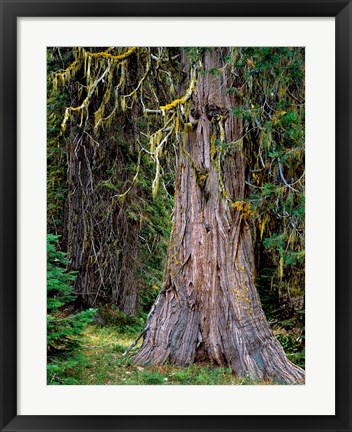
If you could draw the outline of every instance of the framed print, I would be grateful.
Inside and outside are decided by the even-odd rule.
[[[148,2],[8,2],[1,1],[1,309],[1,430],[219,430],[351,430],[350,210],[351,78],[351,1],[308,1]]]

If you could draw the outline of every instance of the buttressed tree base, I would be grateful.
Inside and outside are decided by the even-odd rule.
[[[133,360],[139,364],[163,364],[167,362],[179,365],[187,365],[196,361],[210,361],[217,365],[229,365],[237,375],[266,380],[275,380],[287,383],[301,383],[304,378],[304,371],[290,362],[270,329],[262,309],[259,297],[255,287],[255,272],[253,250],[250,228],[244,214],[237,203],[245,198],[245,179],[246,161],[242,150],[238,149],[222,158],[222,144],[238,142],[241,138],[242,122],[230,115],[230,110],[239,103],[234,95],[225,91],[232,83],[230,72],[223,61],[224,49],[213,49],[204,53],[192,97],[193,103],[185,131],[178,133],[179,146],[176,187],[176,201],[173,226],[170,242],[164,284],[149,316],[143,337],[143,345]],[[204,74],[204,70],[222,70],[218,76]]]

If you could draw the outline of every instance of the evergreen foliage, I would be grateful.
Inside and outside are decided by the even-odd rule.
[[[66,271],[68,261],[64,252],[57,250],[58,235],[47,234],[47,252],[48,256],[47,269],[47,346],[49,358],[53,356],[71,349],[77,346],[78,342],[78,337],[96,313],[95,309],[90,309],[76,313],[72,312],[69,307],[76,297],[72,294],[72,283],[76,277],[75,272],[71,272]]]
[[[235,57],[227,59],[229,63],[235,65],[243,83],[240,87],[227,89],[235,92],[242,101],[241,107],[233,111],[233,115],[242,117],[244,124],[244,142],[249,167],[247,181],[249,188],[248,201],[252,209],[252,225],[257,237],[258,273],[264,273],[266,266],[276,270],[271,272],[270,289],[275,289],[280,297],[304,295],[304,268],[305,246],[304,242],[305,202],[304,164],[305,142],[304,48],[239,48]]]

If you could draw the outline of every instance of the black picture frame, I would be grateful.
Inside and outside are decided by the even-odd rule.
[[[1,118],[0,131],[1,135],[0,158],[0,232],[1,324],[0,431],[122,431],[193,431],[198,430],[269,431],[352,431],[351,410],[351,275],[351,176],[352,112],[351,108],[352,82],[351,54],[352,50],[352,1],[340,0],[198,0],[168,0],[132,1],[124,0],[92,1],[0,0],[1,24],[1,73],[0,106]],[[16,190],[17,180],[16,125],[17,17],[66,17],[103,17],[112,16],[166,17],[187,16],[218,17],[222,16],[255,17],[335,17],[336,31],[336,232],[336,415],[316,416],[98,416],[17,416],[17,340],[17,290],[17,201]]]

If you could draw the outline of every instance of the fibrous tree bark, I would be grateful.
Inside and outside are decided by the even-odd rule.
[[[233,94],[225,91],[232,85],[233,76],[223,60],[226,50],[219,48],[204,51],[202,58],[202,69],[193,92],[193,103],[186,132],[180,136],[173,229],[171,235],[163,287],[149,315],[144,333],[142,346],[134,358],[136,364],[166,364],[187,365],[200,360],[228,366],[239,376],[249,376],[254,379],[278,381],[290,384],[304,382],[304,371],[290,362],[272,332],[265,317],[255,285],[255,272],[253,247],[249,223],[241,203],[246,196],[245,183],[246,161],[242,147],[241,132],[241,120],[231,115],[230,111],[238,102]],[[203,73],[217,69],[217,74]]]
[[[138,288],[134,280],[134,275],[138,262],[136,258],[138,250],[136,243],[138,236],[138,224],[130,222],[126,217],[125,204],[118,201],[114,196],[117,192],[104,186],[103,179],[109,178],[105,172],[109,169],[115,174],[116,178],[122,178],[122,173],[126,160],[124,154],[116,144],[109,142],[109,136],[101,139],[100,143],[89,140],[89,136],[71,126],[71,134],[66,146],[67,160],[67,177],[68,195],[66,201],[66,231],[67,247],[72,269],[78,272],[74,286],[74,292],[78,297],[78,302],[91,306],[95,306],[103,301],[115,304],[125,313],[131,315],[135,313],[138,305]]]

